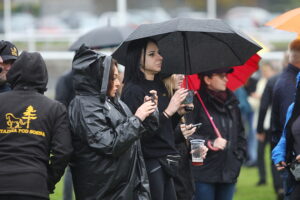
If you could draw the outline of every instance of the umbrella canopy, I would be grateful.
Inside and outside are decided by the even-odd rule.
[[[226,76],[228,77],[228,81],[227,86],[229,89],[233,91],[237,89],[246,83],[249,78],[254,72],[258,70],[259,66],[258,64],[261,59],[260,55],[255,54],[243,65],[234,67],[234,71]],[[187,76],[188,82],[188,88],[196,91],[200,89],[200,79],[199,79],[197,74],[193,74],[195,75],[191,75]]]
[[[270,21],[266,23],[266,25],[271,26],[278,29],[293,32],[300,33],[300,8],[295,8],[297,9],[294,9],[284,13],[283,14],[276,17]]]
[[[124,27],[113,27],[107,26],[109,27],[102,27],[94,29],[88,32],[80,37],[70,46],[69,50],[74,51],[79,49],[82,44],[84,44],[88,47],[94,49],[99,49],[103,48],[116,47],[122,43],[134,30],[134,28],[128,27],[122,26]]]
[[[119,63],[126,65],[126,58],[128,45],[132,41],[149,37],[157,41],[161,54],[164,58],[162,72],[180,74],[191,74],[225,67],[242,65],[254,54],[262,48],[258,45],[247,36],[234,30],[228,25],[221,20],[215,19],[199,19],[177,18],[165,22],[152,24],[147,24],[139,26],[118,48],[112,55]]]

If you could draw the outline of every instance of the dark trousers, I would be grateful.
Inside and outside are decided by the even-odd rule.
[[[265,149],[270,140],[270,132],[267,132],[267,136],[263,142],[259,141],[258,142],[258,160],[257,160],[259,175],[259,181],[266,181],[266,177],[265,158]],[[273,187],[276,193],[281,190],[283,189],[283,181],[280,175],[275,166],[271,160],[271,172],[273,180]],[[270,154],[272,154],[272,146],[271,149]],[[272,155],[271,156],[272,158]]]
[[[300,198],[300,183],[298,182],[296,182],[292,192],[291,195],[290,199],[293,200],[299,200]]]
[[[0,200],[48,200],[45,198],[37,197],[33,196],[23,195],[0,195]]]
[[[155,200],[168,200],[173,199],[171,200],[176,200],[176,194],[174,186],[173,178],[168,175],[164,171],[161,167],[158,160],[154,159],[145,159],[145,162],[147,170],[150,186],[150,190],[152,199]]]
[[[67,167],[65,171],[64,180],[63,197],[64,200],[72,200],[73,198],[73,185],[72,176],[71,172],[70,167]]]
[[[276,169],[275,165],[271,162],[271,170],[273,181],[273,185],[274,189],[276,192],[277,194],[279,190],[283,189],[283,181],[280,175],[280,172]]]
[[[258,141],[258,150],[257,154],[258,154],[257,158],[257,162],[259,174],[259,181],[266,181],[266,177],[265,162],[265,149],[267,142],[267,140],[266,140],[262,142],[260,141]]]

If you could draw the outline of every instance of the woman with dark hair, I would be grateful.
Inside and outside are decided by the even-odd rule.
[[[242,163],[246,156],[246,142],[243,125],[241,119],[241,114],[238,105],[238,101],[232,92],[226,86],[228,81],[227,74],[233,70],[229,68],[225,69],[213,70],[200,74],[201,86],[200,90],[198,91],[210,115],[223,137],[217,137],[213,128],[210,120],[206,114],[204,109],[198,99],[194,99],[194,111],[187,116],[188,122],[199,123],[201,121],[202,125],[193,135],[194,138],[204,139],[206,142],[210,142],[212,146],[208,145],[209,150],[202,166],[192,166],[192,170],[195,181],[196,190],[195,195],[195,200],[232,200],[234,195],[235,186],[241,167]],[[220,151],[215,151],[216,147]]]
[[[280,140],[278,144],[274,148],[272,152],[272,159],[274,163],[277,168],[277,170],[282,171],[286,169],[288,174],[285,180],[284,180],[287,187],[285,196],[290,198],[291,200],[295,200],[300,199],[300,182],[295,180],[293,176],[289,171],[292,162],[300,164],[300,104],[300,73],[298,73],[297,78],[297,86],[295,99],[293,103],[289,107],[286,116],[286,120],[284,129]],[[286,164],[289,163],[289,166]]]
[[[124,84],[122,96],[122,99],[134,113],[143,102],[143,96],[148,95],[150,90],[156,90],[158,98],[159,122],[159,129],[156,131],[150,131],[141,138],[141,144],[150,184],[150,188],[152,199],[158,200],[169,199],[176,199],[173,180],[172,177],[176,175],[178,160],[179,156],[175,146],[174,129],[178,123],[181,117],[185,112],[183,107],[181,104],[187,95],[187,89],[180,89],[175,92],[171,99],[168,95],[167,91],[163,83],[158,76],[158,74],[161,70],[163,58],[159,53],[159,49],[156,42],[153,40],[149,38],[133,41],[128,45],[126,66],[125,64]]]
[[[110,200],[114,199],[131,200],[151,200],[150,194],[149,183],[140,147],[139,138],[147,133],[143,122],[147,116],[152,115],[152,121],[158,121],[158,116],[153,114],[157,106],[155,101],[151,101],[151,97],[145,96],[142,103],[133,116],[129,109],[117,96],[117,91],[120,84],[118,77],[117,63],[108,56],[97,53],[85,47],[81,47],[76,54],[73,61],[73,78],[76,95],[69,106],[69,112],[74,150],[73,156],[70,164],[72,172],[76,199],[81,200]]]

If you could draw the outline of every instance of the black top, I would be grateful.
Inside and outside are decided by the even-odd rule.
[[[278,78],[278,75],[275,75],[268,80],[262,95],[260,103],[259,111],[259,115],[257,123],[257,131],[258,133],[262,133],[269,130],[264,130],[264,123],[268,108],[271,107],[272,103],[273,91],[274,86]]]
[[[11,89],[8,83],[4,83],[3,85],[0,85],[0,93],[10,91]]]
[[[145,80],[145,79],[137,83],[129,82],[124,85],[123,92],[121,98],[128,106],[131,109],[132,113],[135,113],[138,107],[143,103],[145,95],[148,95],[150,90],[156,90],[158,97],[158,109],[160,113],[159,117],[159,121],[160,125],[158,130],[154,132],[150,133],[150,132],[144,134],[141,140],[143,154],[145,158],[157,158],[162,157],[169,154],[176,154],[177,152],[175,147],[174,128],[178,124],[180,117],[178,114],[173,115],[171,119],[169,119],[162,113],[167,107],[169,103],[170,99],[167,94],[167,91],[162,81],[158,80],[153,81]]]
[[[206,183],[236,183],[240,171],[242,163],[246,156],[246,140],[240,111],[238,105],[239,102],[231,91],[227,89],[227,98],[225,102],[221,101],[215,96],[210,93],[203,87],[198,91],[208,111],[213,119],[223,138],[228,141],[226,148],[224,150],[216,151],[209,150],[202,166],[192,166],[193,175],[195,181],[200,181]],[[201,122],[202,124],[192,136],[193,138],[202,139],[206,141],[213,141],[216,137],[215,132],[199,100],[195,96],[194,101],[194,110],[186,116],[188,123],[197,123]]]
[[[56,86],[55,93],[55,100],[56,100],[62,103],[67,107],[71,101],[75,96],[75,91],[73,85],[73,75],[72,71],[69,71],[69,72],[61,76],[58,81]]]
[[[278,142],[281,136],[285,121],[286,113],[289,106],[293,101],[294,100],[294,96],[296,89],[296,77],[299,70],[295,65],[289,64],[285,70],[280,74],[275,84],[273,91],[273,100],[271,116],[271,129],[272,139],[271,143],[274,147]]]
[[[28,195],[43,198],[49,198],[49,192],[53,192],[55,184],[60,180],[68,163],[72,150],[71,139],[65,106],[58,102],[50,99],[39,93],[45,90],[48,76],[45,64],[41,56],[37,53],[28,53],[24,51],[19,58],[14,64],[7,75],[8,81],[13,87],[12,91],[5,92],[0,94],[0,127],[0,195],[11,194],[24,196]]]

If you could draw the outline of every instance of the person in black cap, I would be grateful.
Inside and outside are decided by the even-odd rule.
[[[240,110],[238,106],[239,102],[233,93],[227,87],[228,79],[226,75],[234,70],[231,68],[227,68],[223,69],[213,70],[199,74],[201,82],[201,87],[198,92],[201,97],[206,108],[205,108],[196,97],[194,100],[194,110],[186,116],[188,123],[202,123],[202,126],[197,129],[192,138],[204,139],[210,149],[202,166],[192,166],[192,170],[195,181],[196,190],[195,199],[200,200],[204,199],[217,200],[232,200],[234,195],[235,187],[242,163],[246,156],[246,142]],[[213,127],[211,120],[212,120],[219,131],[222,137],[217,137],[216,132]],[[211,117],[210,119],[205,111],[208,111]]]
[[[7,72],[9,71],[12,65],[17,58],[18,56],[18,50],[15,45],[8,41],[1,40],[0,43],[0,93],[3,92],[10,90],[10,88],[8,84],[7,85],[6,76]]]

